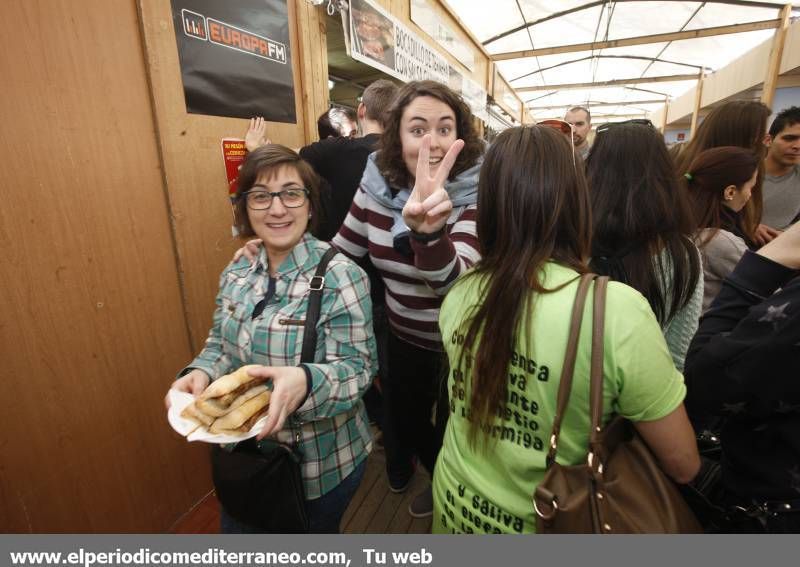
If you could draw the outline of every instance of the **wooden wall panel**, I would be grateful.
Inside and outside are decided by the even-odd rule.
[[[305,143],[311,143],[319,138],[316,120],[323,113],[330,107],[328,82],[327,35],[324,4],[316,8],[303,0],[297,0],[296,8],[297,14],[296,20],[297,36],[299,40],[297,44],[298,56],[302,61],[299,76],[299,82],[301,86],[297,93],[302,102],[303,110],[308,119],[304,121]]]
[[[772,42],[772,38],[758,45],[729,64],[715,72],[704,80],[701,107],[705,108],[714,103],[728,98],[741,92],[763,83],[767,69]]]
[[[451,31],[459,37],[461,43],[469,47],[474,56],[474,69],[471,71],[463,65],[433,38],[430,36],[411,19],[411,0],[394,0],[392,8],[393,14],[404,23],[430,46],[435,49],[447,59],[451,66],[459,70],[463,74],[479,84],[486,90],[489,64],[489,59],[483,51],[474,45],[473,40],[463,28],[461,23],[455,19],[439,2],[429,2],[429,7]]]
[[[447,15],[447,19],[460,31],[456,32],[461,35],[463,43],[471,46],[475,55],[475,68],[473,74],[473,79],[480,83],[489,92],[489,86],[493,69],[493,65],[490,54],[477,38],[449,5],[446,0],[442,0],[431,5],[436,11]]]
[[[791,71],[800,67],[800,19],[789,26],[787,33],[780,69],[781,74]]]
[[[4,532],[156,532],[166,530],[209,486],[204,447],[190,447],[169,429],[162,400],[170,380],[191,354],[184,317],[148,90],[135,3],[83,0],[79,16],[74,3],[5,0],[0,11],[0,67],[5,78],[0,116],[0,193],[4,205],[0,209],[0,349],[2,385],[16,396],[0,413],[0,529]]]
[[[521,115],[523,104],[521,99],[495,66],[495,77],[492,83],[492,91],[489,93],[493,96],[495,103],[516,119],[519,123],[521,119]],[[513,105],[505,98],[513,99]]]
[[[735,95],[763,83],[768,62],[772,40],[770,39],[763,42],[705,79],[703,85],[701,107],[705,107]],[[783,74],[800,66],[800,21],[796,21],[788,29],[780,70]],[[670,103],[667,123],[671,124],[684,118],[692,112],[696,92],[693,88]],[[660,124],[663,119],[663,109],[659,109],[650,118]],[[780,79],[778,85],[782,86]]]

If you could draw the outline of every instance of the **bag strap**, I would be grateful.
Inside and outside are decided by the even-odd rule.
[[[590,273],[581,275],[572,310],[567,346],[558,390],[556,412],[554,417],[550,440],[550,444],[546,460],[546,467],[549,468],[555,461],[561,424],[568,405],[572,385],[582,318],[590,284],[598,276]]]
[[[317,338],[316,326],[319,318],[321,308],[322,296],[325,280],[324,274],[330,261],[339,251],[335,248],[331,247],[323,255],[309,284],[309,290],[308,299],[309,303],[306,315],[304,327],[304,332],[300,362],[312,363],[316,352]]]
[[[598,455],[602,445],[601,439],[603,404],[603,388],[604,332],[607,289],[609,278],[605,276],[596,278],[594,291],[592,340],[590,390],[590,405],[591,425],[589,445],[590,454]]]

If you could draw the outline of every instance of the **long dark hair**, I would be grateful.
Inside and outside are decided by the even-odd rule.
[[[703,247],[721,227],[742,237],[742,231],[739,216],[725,206],[723,202],[725,188],[731,185],[741,189],[742,185],[752,178],[759,166],[759,158],[749,149],[733,146],[722,146],[703,151],[693,160],[684,179],[693,208],[698,228],[712,229],[698,244]]]
[[[402,115],[406,107],[415,99],[422,96],[428,96],[439,100],[449,106],[455,114],[456,136],[466,142],[450,172],[450,180],[476,164],[483,151],[483,145],[473,124],[471,109],[456,92],[441,83],[427,80],[425,81],[412,81],[401,87],[390,108],[381,141],[376,163],[378,167],[391,186],[404,188],[409,186],[413,176],[408,171],[403,159],[400,129]]]
[[[662,137],[652,126],[640,124],[618,124],[597,135],[587,161],[587,170],[594,223],[591,266],[593,270],[629,285],[645,296],[662,326],[689,301],[697,284],[701,268],[696,248],[688,236],[694,232],[693,219],[683,185],[679,182]],[[666,296],[665,274],[672,272],[672,296]]]
[[[540,280],[540,269],[545,262],[553,260],[583,273],[586,269],[591,229],[589,199],[582,167],[576,169],[571,146],[562,134],[546,127],[531,126],[507,129],[498,136],[486,154],[479,178],[477,217],[477,234],[482,257],[469,277],[486,276],[482,291],[483,301],[471,314],[463,352],[475,352],[472,377],[470,440],[474,442],[478,437],[480,425],[504,406],[507,392],[507,369],[513,349],[514,339],[523,318],[523,308],[531,292],[545,293],[553,290],[545,289]],[[529,303],[527,317],[532,316]]]
[[[767,130],[767,121],[771,113],[770,108],[758,101],[729,101],[711,111],[699,126],[692,139],[676,160],[677,174],[682,175],[688,172],[691,164],[700,153],[710,148],[722,146],[736,146],[749,149],[758,156],[761,162],[766,155],[766,149],[763,143]],[[763,211],[762,187],[764,175],[764,167],[762,162],[759,166],[759,174],[750,199],[741,213],[744,228],[748,236],[748,240],[752,241]]]

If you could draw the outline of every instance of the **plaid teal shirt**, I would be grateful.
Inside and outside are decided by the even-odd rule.
[[[296,445],[303,452],[302,471],[307,499],[318,498],[333,489],[366,458],[372,447],[371,436],[362,398],[377,369],[376,345],[373,330],[368,276],[361,269],[340,253],[330,261],[326,272],[320,316],[317,326],[318,339],[315,362],[305,365],[311,372],[312,388],[302,406],[289,418],[277,437],[280,441]],[[252,317],[255,306],[266,294],[269,282],[267,254],[264,249],[252,265],[244,258],[228,266],[221,275],[212,328],[202,352],[181,374],[195,368],[205,371],[213,380],[246,364],[259,364],[269,366],[297,366],[300,362],[309,283],[322,256],[329,247],[307,233],[277,270],[275,292],[260,315]]]

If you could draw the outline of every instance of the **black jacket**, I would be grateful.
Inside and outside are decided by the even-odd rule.
[[[726,419],[722,433],[723,459],[723,482],[726,489],[744,500],[800,500],[800,279],[793,280],[799,273],[758,255],[748,251],[728,278],[708,312],[702,318],[686,359],[687,409],[694,415],[721,415]]]
[[[346,217],[365,168],[368,155],[376,150],[380,139],[379,135],[371,134],[360,138],[332,137],[310,144],[299,151],[300,156],[311,164],[314,169],[327,184],[323,193],[324,220],[316,237],[329,242],[338,231]]]

